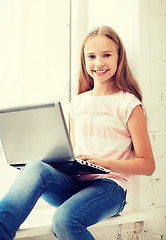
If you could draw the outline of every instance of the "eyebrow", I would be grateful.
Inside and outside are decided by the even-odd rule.
[[[114,52],[111,50],[107,50],[103,51],[103,53],[108,52]]]
[[[110,53],[114,51],[108,50],[106,50],[102,52],[103,54],[106,53],[110,52]],[[94,52],[90,52],[86,53],[86,55],[92,55],[96,53]]]

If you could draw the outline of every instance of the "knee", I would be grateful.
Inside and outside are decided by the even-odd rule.
[[[42,173],[45,169],[46,168],[45,166],[46,164],[40,161],[34,160],[29,162],[25,165],[25,166],[23,170],[24,172],[28,172],[30,175],[31,176],[37,174],[37,175],[42,174]]]
[[[61,207],[59,207],[56,211],[53,218],[53,231],[58,237],[59,235],[59,233],[64,231],[66,228],[68,224],[69,219],[68,217],[67,210],[66,210]]]
[[[34,170],[38,170],[39,171],[43,166],[43,162],[39,161],[35,160],[37,161],[34,160],[29,162],[25,165],[24,169],[28,170],[26,169]]]
[[[27,163],[24,168],[21,174],[23,177],[24,175],[24,180],[26,180],[27,181],[29,179],[36,181],[35,180],[37,181],[41,179],[43,179],[43,177],[45,170],[45,166],[43,162],[39,161],[31,161]]]
[[[62,206],[56,210],[56,211],[53,218],[53,231],[56,236],[59,237],[66,239],[65,236],[72,236],[73,232],[75,232],[79,229],[85,228],[81,225],[80,218],[76,216],[71,209],[67,209]]]

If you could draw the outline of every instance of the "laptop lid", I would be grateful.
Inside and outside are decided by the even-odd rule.
[[[4,150],[6,155],[7,161],[10,165],[19,166],[25,165],[28,162],[34,160],[46,160],[47,162],[58,161],[62,162],[65,161],[73,161],[74,156],[70,141],[60,102],[55,102],[57,103],[52,103],[36,105],[32,106],[16,107],[8,109],[4,109],[0,110],[0,136]]]

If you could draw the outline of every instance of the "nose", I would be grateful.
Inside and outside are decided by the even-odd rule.
[[[102,60],[100,59],[102,58],[97,58],[96,61],[95,66],[96,64],[96,67],[100,68],[104,66],[104,64]]]

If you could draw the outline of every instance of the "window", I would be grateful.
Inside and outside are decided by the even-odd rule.
[[[70,0],[64,0],[58,1],[52,0],[14,0],[1,0],[0,3],[1,32],[0,49],[0,83],[1,87],[0,102],[0,107],[49,101],[58,99],[64,102],[68,102],[69,92],[69,57],[70,23],[70,18],[69,14],[70,10]]]
[[[1,88],[0,101],[0,108],[23,105],[47,102],[60,100],[65,112],[65,109],[69,100],[70,80],[70,7],[70,0],[62,0],[58,1],[52,0],[0,0],[0,27],[1,31],[0,46],[0,84]],[[5,173],[2,166],[2,162],[5,161],[4,155],[1,148],[0,153],[0,161],[1,165],[0,170],[3,174],[0,173],[1,179]],[[10,172],[11,180],[12,182],[12,172]],[[15,177],[15,173],[13,173],[13,177]]]

